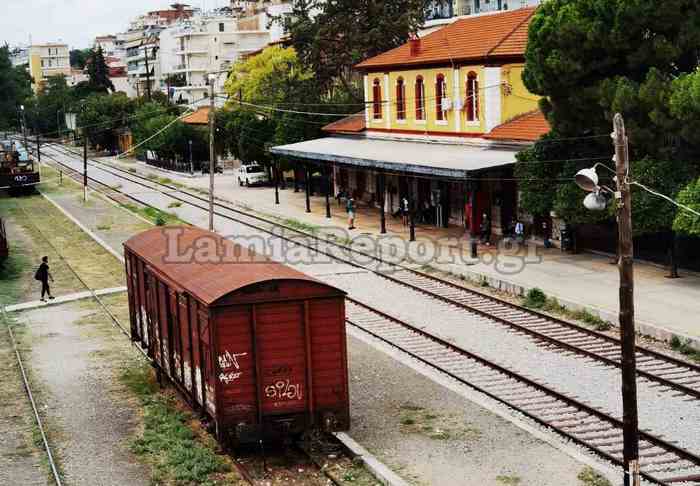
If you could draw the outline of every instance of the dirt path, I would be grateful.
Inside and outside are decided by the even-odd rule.
[[[21,342],[31,344],[31,352],[27,359],[32,369],[33,379],[40,391],[48,418],[51,440],[57,449],[66,484],[72,486],[149,485],[150,472],[128,448],[138,422],[138,405],[119,381],[118,373],[128,360],[136,359],[128,341],[110,326],[107,318],[91,300],[49,308],[41,308],[22,314],[18,319],[27,326]]]
[[[25,393],[19,368],[16,361],[15,356],[5,325],[0,323],[0,438],[0,484],[7,485],[39,486],[48,485],[47,470],[42,467],[43,449],[35,444],[33,438],[35,424],[31,407]]]

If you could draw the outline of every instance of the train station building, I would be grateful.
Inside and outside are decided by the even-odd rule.
[[[360,63],[355,68],[364,75],[365,111],[324,126],[327,137],[271,148],[273,155],[292,161],[308,175],[319,172],[328,182],[323,190],[329,199],[341,194],[353,196],[357,202],[379,210],[383,225],[387,215],[397,216],[403,199],[408,200],[412,219],[421,224],[439,227],[461,226],[472,232],[477,232],[485,215],[490,219],[493,234],[497,236],[507,232],[517,216],[517,186],[512,173],[517,153],[549,131],[549,126],[539,108],[539,98],[527,91],[522,80],[527,33],[535,9],[528,8],[509,12],[481,15],[460,19],[441,29]]]

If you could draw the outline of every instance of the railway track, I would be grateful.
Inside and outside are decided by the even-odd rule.
[[[568,439],[592,450],[602,457],[616,464],[622,464],[623,444],[623,426],[622,421],[493,362],[488,361],[412,325],[356,300],[348,298],[347,313],[348,324],[397,349],[413,358],[517,411],[538,423],[554,430]],[[681,482],[700,482],[700,457],[676,446],[671,442],[645,432],[640,432],[640,459],[642,475],[648,481],[665,485]]]
[[[347,258],[348,252],[357,253],[376,262],[382,259],[335,242],[316,238],[314,246],[272,231],[282,225],[287,232],[307,237],[311,235],[256,215],[251,215],[217,201],[215,214],[219,217],[238,222],[354,266],[368,270],[394,283],[404,286],[467,312],[485,317],[520,334],[525,334],[541,345],[561,352],[585,357],[611,367],[620,367],[620,342],[615,337],[531,310],[487,294],[473,290],[404,265],[392,265],[392,272],[380,272]],[[436,364],[400,342],[391,342],[392,336],[383,335],[366,324],[363,330],[466,384],[517,410],[539,423],[550,427],[571,440],[587,447],[616,464],[621,464],[621,422],[613,417],[461,349],[457,348],[439,338],[384,314],[385,322],[392,323],[397,339],[407,332],[420,334],[422,339],[437,343],[443,356]],[[645,347],[637,346],[638,376],[675,395],[683,395],[689,400],[700,399],[700,367]],[[645,478],[660,484],[670,484],[683,480],[700,482],[700,459],[693,454],[648,433],[643,433],[641,448]],[[533,408],[516,400],[520,392],[499,395],[478,380],[468,380],[443,365],[445,347],[460,355],[462,360],[469,358],[511,380],[536,392],[531,401],[539,406]],[[143,177],[98,161],[94,161],[103,171],[178,201],[206,211],[208,200],[174,186]],[[150,206],[147,202],[98,180],[90,180],[113,200],[126,199]],[[61,165],[82,178],[81,173],[56,160]],[[359,324],[350,320],[350,326]],[[76,155],[67,150],[66,155]]]
[[[499,324],[529,336],[537,342],[564,352],[590,358],[612,367],[621,368],[620,339],[604,333],[511,303],[503,299],[475,290],[404,265],[389,263],[378,257],[330,240],[322,239],[286,225],[256,215],[252,215],[217,201],[215,207],[237,214],[236,218],[218,211],[217,216],[235,221],[291,241],[271,229],[281,227],[290,234],[296,234],[315,239],[324,247],[305,245],[297,239],[293,242],[348,264],[368,270],[398,285],[407,287],[462,310],[488,318]],[[694,399],[700,399],[700,366],[643,346],[637,345],[638,377],[656,383],[662,390],[684,395]],[[100,165],[101,170],[139,185],[159,192],[182,203],[208,211],[201,203],[208,203],[208,199],[175,186],[150,179],[93,159],[92,163]],[[386,270],[380,272],[370,266],[358,264],[357,259],[347,259],[348,251],[382,264]],[[125,194],[100,181],[92,180],[116,193],[113,198],[124,198]],[[127,195],[128,199],[147,205],[143,200]],[[77,155],[65,147],[61,147],[65,154]],[[271,227],[262,227],[261,222]]]

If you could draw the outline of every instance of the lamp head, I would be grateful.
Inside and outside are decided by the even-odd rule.
[[[594,168],[590,168],[586,169],[583,169],[578,172],[575,177],[575,181],[578,186],[584,190],[588,192],[595,192],[598,188],[599,178]]]
[[[601,211],[606,209],[607,205],[607,199],[598,192],[592,192],[586,196],[583,203],[585,207],[589,210],[596,211]]]

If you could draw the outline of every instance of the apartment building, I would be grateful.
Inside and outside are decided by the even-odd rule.
[[[33,80],[32,87],[35,93],[40,91],[49,77],[59,75],[63,75],[67,77],[72,75],[70,64],[69,49],[67,44],[57,43],[50,43],[39,45],[32,45],[29,49],[28,59],[29,73]]]
[[[162,10],[152,11],[133,20],[126,33],[117,36],[125,53],[125,57],[128,85],[127,93],[131,96],[142,96],[149,92],[163,91],[163,85],[162,81],[160,55],[160,34],[171,25],[194,16],[195,11],[184,4],[175,3],[170,10]]]
[[[540,4],[542,0],[431,0],[426,7],[426,24],[419,34],[422,36],[432,32],[441,27],[453,22],[459,17],[525,8],[530,7],[534,7]]]
[[[181,103],[208,103],[208,77],[212,72],[215,77],[214,91],[222,94],[227,71],[234,62],[265,47],[270,41],[270,34],[267,28],[267,17],[265,12],[238,17],[225,10],[194,17],[168,29],[161,34],[161,66],[169,94],[174,101]]]

